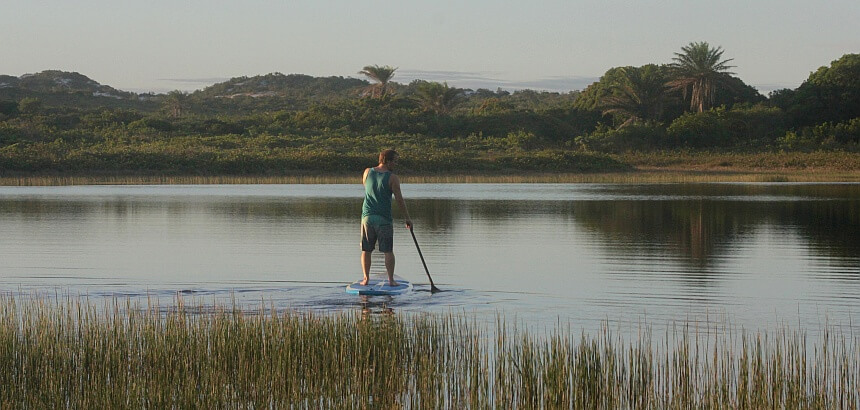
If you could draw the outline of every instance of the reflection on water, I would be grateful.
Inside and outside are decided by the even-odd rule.
[[[669,184],[635,185],[528,184],[404,185],[417,234],[435,282],[446,292],[431,295],[421,263],[405,228],[395,231],[398,273],[417,282],[415,293],[391,298],[359,298],[344,294],[343,286],[360,276],[358,257],[358,224],[362,194],[360,185],[292,185],[0,188],[0,290],[13,293],[56,292],[103,297],[154,297],[167,304],[179,295],[205,301],[233,301],[248,306],[272,304],[278,307],[329,311],[356,310],[370,313],[403,312],[475,312],[482,320],[493,321],[498,314],[548,326],[560,321],[588,329],[607,319],[619,323],[726,318],[739,326],[753,328],[800,322],[805,328],[818,328],[822,320],[845,322],[860,312],[860,184]],[[382,271],[382,260],[374,260],[375,273]]]

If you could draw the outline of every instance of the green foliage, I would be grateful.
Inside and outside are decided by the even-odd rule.
[[[601,125],[593,132],[587,135],[578,137],[574,140],[575,144],[583,149],[604,152],[609,152],[646,151],[658,149],[665,146],[667,142],[665,129],[660,125],[653,123],[636,123],[616,129]]]
[[[368,86],[362,91],[362,95],[377,98],[383,98],[389,95],[389,83],[397,69],[396,67],[375,65],[371,66],[365,66],[359,73],[363,75],[375,83]]]
[[[515,109],[514,105],[510,102],[495,97],[491,97],[482,101],[480,105],[472,111],[476,115],[496,115],[506,113]]]
[[[479,134],[498,137],[505,136],[512,132],[520,131],[533,134],[549,142],[562,142],[570,139],[575,135],[591,131],[602,117],[599,112],[589,111],[571,108],[540,111],[508,110],[482,115],[461,116],[461,134]]]
[[[324,99],[334,97],[343,97],[354,96],[357,90],[368,85],[367,81],[358,79],[338,77],[316,77],[300,74],[293,74],[272,73],[264,75],[249,77],[237,77],[205,88],[201,91],[195,92],[193,96],[206,99],[213,98],[230,99],[244,96],[249,97],[257,96],[261,98],[277,96],[289,99]]]
[[[356,99],[339,101],[331,104],[315,104],[305,111],[300,111],[295,114],[292,119],[282,118],[283,124],[294,127],[300,132],[337,132],[343,134],[357,134],[361,135],[387,133],[403,133],[410,134],[427,132],[435,123],[431,117],[414,109],[414,105],[411,101],[399,98],[386,98],[384,99]]]
[[[13,144],[20,141],[20,130],[16,127],[9,125],[5,123],[0,123],[0,148],[9,145]]]
[[[162,100],[162,109],[169,117],[178,118],[182,117],[188,108],[189,102],[189,97],[188,93],[179,90],[175,90],[168,93]]]
[[[787,126],[787,120],[783,112],[778,108],[757,105],[748,108],[740,107],[736,109],[728,110],[722,107],[699,113],[686,113],[671,123],[666,130],[670,139],[674,141],[676,145],[690,147],[745,147],[754,146],[762,147],[770,144],[785,133]]]
[[[269,173],[300,172],[306,167],[333,173],[352,172],[380,149],[395,146],[415,155],[403,161],[413,172],[430,172],[465,169],[480,171],[527,170],[549,171],[590,169],[574,151],[620,152],[713,147],[749,151],[768,149],[857,149],[860,108],[860,54],[848,54],[815,72],[799,89],[774,91],[766,103],[756,90],[728,73],[722,50],[703,43],[690,43],[670,66],[615,67],[582,92],[464,90],[418,79],[405,86],[390,81],[396,69],[388,66],[365,66],[378,98],[357,98],[370,82],[340,77],[318,78],[304,75],[275,73],[262,76],[235,78],[193,93],[144,94],[122,93],[79,74],[53,71],[18,77],[0,75],[0,171],[38,172],[225,173]],[[713,104],[719,108],[684,114],[688,105],[682,98],[705,76],[711,82],[702,93],[701,107]],[[677,91],[666,92],[665,84],[674,85]],[[598,162],[597,167],[616,168]]]
[[[669,67],[671,71],[671,79],[667,84],[674,90],[682,91],[685,100],[689,97],[691,110],[702,112],[713,106],[716,101],[717,90],[726,84],[732,73],[727,71],[734,66],[727,65],[733,59],[721,60],[724,52],[721,47],[711,48],[707,42],[691,42],[689,45],[682,47],[682,53],[676,53]]]
[[[598,100],[597,107],[605,114],[611,114],[617,117],[623,126],[638,121],[657,121],[661,119],[667,95],[665,70],[653,64],[643,66],[639,68],[629,67],[624,67],[617,70],[619,77],[610,87],[610,94],[605,95]]]
[[[255,136],[225,135],[214,137],[189,136],[183,137],[159,137],[144,130],[121,139],[114,138],[97,141],[56,139],[52,141],[20,141],[0,149],[0,171],[27,172],[67,172],[78,173],[109,172],[139,174],[194,175],[238,175],[255,174],[280,175],[305,172],[355,173],[372,164],[379,149],[394,147],[402,154],[403,173],[423,173],[526,170],[575,172],[582,171],[607,171],[624,169],[623,165],[605,156],[542,148],[544,144],[531,133],[514,133],[504,138],[487,138],[472,136],[464,138],[430,139],[412,136],[396,136],[384,135],[359,137],[341,136]],[[4,128],[0,127],[0,138],[5,138]]]
[[[428,111],[442,115],[450,114],[453,110],[464,98],[464,90],[453,87],[449,87],[447,83],[429,82],[422,82],[417,84],[417,89],[413,99],[424,111]]]
[[[860,115],[860,54],[846,54],[831,63],[830,67],[821,67],[813,73],[809,77],[797,90],[781,90],[772,95],[773,102],[784,109],[792,117],[794,126],[808,126],[825,122],[840,122],[849,120]]]
[[[855,150],[860,149],[860,117],[848,121],[839,123],[826,123],[814,126],[802,128],[799,132],[789,131],[778,141],[782,148],[794,150],[807,150],[824,148],[829,149],[843,147]]]
[[[574,103],[574,107],[585,110],[599,110],[601,101],[611,96],[615,88],[625,83],[625,71],[629,68],[623,67],[614,67],[606,71],[597,82],[593,83],[580,93]]]
[[[18,106],[19,104],[13,101],[0,101],[0,115],[8,117],[15,116],[18,112]]]
[[[538,171],[549,172],[573,172],[622,171],[631,170],[629,167],[607,156],[564,150],[543,150],[519,154],[515,153],[502,156],[495,159],[495,165],[502,169]]]
[[[68,72],[56,70],[48,70],[33,74],[25,74],[19,78],[9,77],[0,81],[8,85],[32,91],[44,93],[80,93],[93,96],[111,96],[115,98],[129,98],[135,95],[132,93],[121,91],[106,85],[102,85],[86,76],[76,72]]]
[[[127,129],[133,132],[145,132],[160,131],[165,132],[174,129],[171,123],[162,119],[151,117],[145,117],[128,124]]]
[[[20,100],[18,104],[18,111],[23,114],[35,114],[42,110],[42,101],[38,98],[31,97],[27,97]]]

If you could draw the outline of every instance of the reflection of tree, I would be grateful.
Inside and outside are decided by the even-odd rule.
[[[592,231],[602,233],[618,239],[618,246],[627,247],[626,251],[649,254],[655,251],[655,246],[659,244],[669,244],[668,249],[674,249],[682,255],[692,264],[699,267],[706,266],[715,252],[718,245],[730,242],[731,238],[743,233],[753,222],[750,215],[742,210],[743,204],[736,202],[721,202],[694,200],[677,201],[589,201],[577,203],[574,208],[575,220]],[[658,247],[664,250],[668,247]]]
[[[788,228],[808,243],[809,251],[845,266],[856,268],[860,249],[860,186],[808,185],[769,186],[765,185],[670,185],[606,187],[608,198],[635,194],[639,199],[614,199],[583,201],[465,200],[443,199],[406,199],[419,232],[437,236],[437,243],[445,244],[470,221],[502,230],[511,220],[539,217],[543,220],[573,221],[613,245],[611,251],[621,256],[641,256],[675,254],[697,271],[711,264],[721,255],[736,250],[739,238],[764,226]],[[121,219],[128,214],[166,213],[179,218],[190,213],[202,213],[235,221],[289,222],[310,219],[326,224],[359,223],[361,208],[361,198],[190,198],[137,198],[80,200],[76,198],[43,200],[30,198],[0,199],[0,217],[25,220],[52,219],[65,216],[99,218],[107,214]],[[395,204],[395,221],[403,221]],[[602,195],[601,186],[591,191]]]
[[[780,223],[797,225],[802,236],[810,242],[810,248],[818,255],[841,259],[850,266],[857,267],[860,260],[860,212],[860,201],[854,200],[829,200],[827,201],[809,201],[786,203],[771,211],[772,217],[777,218]]]
[[[0,199],[0,216],[5,215],[19,217],[23,219],[42,219],[47,216],[52,215],[73,215],[78,216],[85,215],[93,211],[90,207],[90,203],[82,201],[49,201],[34,199],[16,199],[12,200],[4,199]]]
[[[361,198],[311,198],[282,200],[270,199],[253,201],[233,200],[229,202],[214,202],[209,205],[215,212],[228,215],[232,218],[249,219],[261,218],[274,219],[321,218],[335,222],[346,221],[353,221],[357,224],[361,217]],[[415,223],[420,225],[422,229],[441,230],[450,229],[458,211],[457,201],[434,199],[411,200],[407,199],[407,206]],[[393,215],[396,223],[403,222],[402,214],[395,203],[393,209]]]
[[[766,201],[719,200],[686,200],[640,201],[621,200],[617,201],[592,201],[578,202],[574,207],[575,220],[594,232],[598,232],[617,241],[618,247],[625,247],[623,251],[646,255],[673,249],[696,267],[706,267],[720,254],[734,248],[735,239],[764,225],[769,225],[794,228],[800,236],[810,241],[810,249],[825,256],[845,259],[847,263],[855,263],[860,252],[860,244],[856,241],[860,228],[860,208],[857,201],[834,200]],[[671,245],[657,247],[658,243]]]
[[[735,195],[734,199],[717,199],[651,200],[556,201],[416,199],[407,200],[411,215],[421,231],[444,235],[456,232],[465,219],[475,219],[491,226],[503,226],[512,219],[539,216],[543,218],[558,218],[560,222],[572,220],[614,242],[618,252],[646,255],[674,252],[694,268],[708,267],[718,256],[732,249],[737,239],[764,225],[793,227],[802,238],[809,240],[814,251],[836,258],[856,258],[860,253],[860,243],[854,239],[860,232],[860,206],[856,200],[792,200],[787,195],[801,196],[803,187],[789,187],[772,202],[741,200],[737,196],[771,194],[759,188],[720,186],[715,188],[719,196]],[[322,218],[331,221],[359,221],[361,200],[356,198],[304,199],[213,202],[207,206],[234,219],[253,219],[263,217],[270,219]],[[669,194],[691,196],[695,193],[677,191]],[[402,220],[395,204],[395,221]],[[809,195],[821,187],[805,192]],[[828,192],[817,192],[826,197]]]

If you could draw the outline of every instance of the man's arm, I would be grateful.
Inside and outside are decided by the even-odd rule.
[[[366,168],[363,174],[362,179],[362,184],[364,184],[366,180],[366,178],[369,172],[370,168]]]
[[[405,217],[405,221],[406,227],[411,229],[412,223],[410,216],[401,192],[400,184],[400,180],[396,175],[392,174],[390,180],[390,186],[399,207],[403,213]]]

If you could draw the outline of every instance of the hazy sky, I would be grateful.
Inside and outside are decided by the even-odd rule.
[[[614,66],[668,63],[681,47],[696,40],[725,48],[724,58],[734,58],[735,72],[741,79],[765,92],[777,88],[796,88],[812,71],[847,53],[860,53],[860,0],[800,1],[788,0],[544,1],[467,0],[397,1],[326,0],[261,1],[183,0],[0,0],[0,74],[19,75],[53,69],[80,72],[103,84],[134,91],[194,90],[234,76],[251,76],[273,72],[360,77],[357,73],[364,65],[376,64],[400,67],[393,80],[405,83],[415,78],[442,81],[461,87],[550,89],[564,91],[580,89]]]

